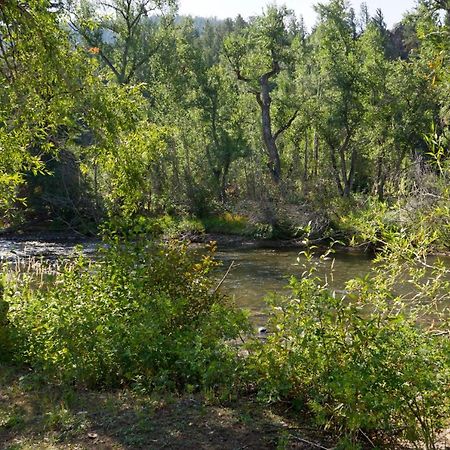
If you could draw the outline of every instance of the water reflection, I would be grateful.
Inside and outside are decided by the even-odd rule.
[[[222,272],[224,272],[234,260],[232,269],[222,286],[223,291],[233,296],[237,304],[250,310],[253,318],[257,323],[264,323],[266,306],[263,298],[270,292],[288,292],[287,288],[288,280],[291,274],[300,278],[305,269],[306,259],[299,249],[229,249],[222,249],[217,252],[217,258],[223,262]],[[318,265],[317,276],[327,280],[331,289],[340,292],[344,290],[346,281],[353,278],[365,276],[370,270],[372,262],[366,254],[352,253],[336,253],[324,261],[317,257],[313,259]],[[450,258],[445,259],[450,268]]]
[[[234,262],[232,269],[222,285],[222,291],[234,296],[238,305],[250,310],[255,322],[263,324],[265,320],[265,307],[264,297],[271,292],[288,292],[286,287],[291,274],[300,278],[305,269],[306,259],[299,248],[259,248],[252,243],[248,246],[219,248],[216,257],[224,263],[217,277],[221,278],[233,260]],[[75,246],[81,243],[84,253],[93,255],[98,244],[97,240],[36,240],[4,239],[0,238],[0,262],[8,261],[12,262],[30,264],[41,259],[57,263],[58,258],[65,258],[74,254]],[[349,253],[337,252],[325,261],[317,257],[313,260],[318,263],[318,269],[317,275],[322,278],[326,277],[330,288],[339,292],[345,288],[345,284],[349,279],[365,276],[371,269],[371,260],[367,255],[356,253]],[[450,257],[444,258],[446,266],[450,267]],[[399,286],[399,292],[406,288],[406,286]],[[195,248],[201,252],[204,247],[200,246]],[[33,270],[30,265],[29,270]]]

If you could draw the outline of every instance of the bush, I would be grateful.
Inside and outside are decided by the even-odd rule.
[[[10,339],[10,333],[8,317],[9,304],[4,300],[4,284],[2,279],[0,277],[0,362],[7,360],[10,356],[10,348],[11,344]]]
[[[362,436],[398,438],[424,442],[428,448],[434,448],[435,433],[444,425],[450,414],[450,344],[444,332],[425,328],[423,314],[431,314],[434,297],[448,302],[450,289],[441,276],[449,270],[437,263],[432,283],[425,281],[421,270],[413,266],[406,251],[396,257],[381,259],[371,278],[350,281],[347,286],[348,294],[344,297],[330,293],[327,286],[311,273],[300,280],[292,278],[290,285],[292,293],[289,297],[276,296],[270,299],[272,312],[268,327],[272,332],[265,343],[253,342],[249,360],[250,376],[257,381],[259,396],[266,401],[288,400],[298,407],[307,407],[321,424],[331,428],[351,442]],[[416,287],[414,303],[405,303],[405,298],[394,293],[398,283],[406,273],[406,267],[410,267],[407,276]],[[436,325],[438,312],[436,307],[433,313]],[[420,304],[423,299],[429,302],[427,307]]]
[[[157,217],[152,217],[140,216],[130,219],[116,218],[108,223],[106,232],[109,233],[111,229],[115,230],[117,234],[133,239],[137,235],[146,235],[149,237],[163,237],[168,239],[183,238],[195,235],[203,234],[205,230],[201,222],[197,219],[188,216],[180,218],[168,215],[164,215]]]
[[[174,241],[166,244],[159,244],[136,239],[132,242],[114,238],[94,263],[81,256],[57,275],[54,283],[44,290],[33,288],[33,278],[26,277],[10,282],[7,292],[7,298],[10,305],[9,317],[14,327],[15,357],[59,381],[80,383],[90,386],[113,386],[136,382],[146,386],[180,390],[186,388],[214,387],[220,381],[229,386],[237,361],[237,351],[228,341],[235,338],[246,325],[244,315],[233,307],[226,298],[212,291],[212,281],[207,275],[217,264],[209,253],[199,259],[189,252],[187,246]]]
[[[203,218],[202,221],[206,231],[212,233],[219,233],[235,235],[245,235],[249,236],[252,235],[254,230],[252,225],[248,221],[248,219],[243,216],[236,214],[232,214],[227,212],[219,216],[207,217]]]

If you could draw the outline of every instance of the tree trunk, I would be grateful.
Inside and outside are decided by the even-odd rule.
[[[281,180],[281,163],[275,137],[272,131],[271,114],[270,110],[271,102],[269,83],[269,74],[265,74],[260,79],[261,92],[256,95],[259,104],[261,109],[262,129],[262,135],[264,146],[269,158],[268,167],[274,182],[277,186]]]
[[[319,157],[319,142],[318,135],[316,131],[314,131],[314,141],[313,145],[314,149],[314,176],[316,179],[318,175]]]
[[[340,195],[343,196],[344,194],[344,189],[342,185],[341,178],[337,164],[336,155],[336,151],[334,147],[330,145],[330,155],[333,172],[337,187]]]
[[[347,174],[346,174],[344,191],[343,194],[344,197],[349,197],[353,187],[355,177],[356,161],[356,151],[354,148],[352,151],[350,165],[350,170],[347,176]]]
[[[226,189],[228,174],[231,162],[227,160],[224,165],[222,172],[221,182],[220,193],[222,203],[225,203],[227,199],[227,194]]]
[[[384,152],[378,157],[377,162],[377,174],[375,186],[375,192],[380,202],[384,201],[384,189],[386,178],[386,176],[383,169],[384,161]]]
[[[308,180],[308,157],[309,159],[308,152],[309,152],[308,145],[308,133],[306,129],[305,134],[305,141],[304,154],[305,152],[304,159],[304,169],[303,180],[306,181]]]

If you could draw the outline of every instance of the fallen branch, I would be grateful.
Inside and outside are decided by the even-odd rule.
[[[212,292],[212,295],[214,295],[219,289],[225,280],[233,266],[235,261],[233,260],[230,265],[228,269],[225,274],[216,287]]]
[[[333,450],[333,448],[328,448],[321,445],[307,440],[296,436],[291,436],[295,439],[312,446],[323,450]]]

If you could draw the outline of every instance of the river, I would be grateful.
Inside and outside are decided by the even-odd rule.
[[[305,269],[306,259],[300,248],[252,248],[248,249],[234,248],[224,248],[217,251],[217,258],[223,262],[223,272],[233,263],[233,265],[223,284],[223,290],[234,297],[238,305],[250,310],[252,317],[258,322],[264,323],[265,311],[264,297],[271,292],[288,292],[286,287],[291,276],[301,276]],[[342,291],[345,287],[345,282],[352,278],[363,276],[369,272],[371,264],[370,258],[366,254],[339,252],[331,255],[326,260],[314,259],[318,266],[317,276],[327,279],[331,289]]]
[[[263,242],[260,246],[250,241],[247,245],[235,244],[220,246],[215,256],[224,263],[218,275],[219,280],[233,261],[233,265],[221,288],[226,293],[234,297],[238,305],[249,310],[253,319],[257,323],[263,323],[266,315],[264,297],[271,292],[288,292],[286,288],[290,275],[301,276],[306,260],[299,248],[267,248]],[[0,238],[0,260],[7,261],[13,261],[18,258],[22,259],[29,258],[54,260],[70,256],[73,252],[77,244],[82,244],[86,254],[94,254],[98,241],[94,240],[63,239],[8,239]],[[371,265],[371,260],[367,255],[359,253],[337,252],[323,261],[315,257],[319,269],[317,275],[323,278],[327,277],[330,288],[341,292],[345,287],[345,282],[352,278],[363,276],[369,272]],[[446,264],[450,267],[450,258],[445,257]]]

